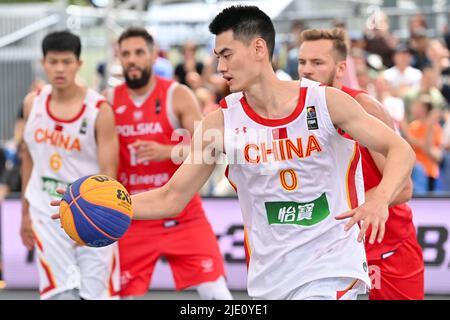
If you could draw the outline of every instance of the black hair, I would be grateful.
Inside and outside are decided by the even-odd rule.
[[[424,94],[420,96],[418,100],[424,105],[427,114],[430,113],[433,108],[433,104],[432,104],[430,96],[426,94]]]
[[[42,42],[42,48],[43,56],[45,57],[49,51],[53,51],[60,52],[68,51],[73,52],[78,59],[80,58],[81,50],[81,43],[80,38],[76,35],[67,30],[62,31],[57,31],[47,34],[44,38]]]
[[[119,46],[123,40],[130,38],[136,37],[140,37],[144,39],[150,49],[153,49],[154,44],[154,40],[153,38],[148,32],[145,28],[137,27],[129,27],[120,35],[118,40]]]
[[[269,53],[269,61],[271,61],[274,52],[275,40],[275,31],[274,26],[269,16],[255,6],[245,6],[239,5],[226,8],[213,19],[209,26],[210,33],[217,35],[232,29],[234,38],[239,40],[247,44],[256,37],[260,37],[265,40]]]

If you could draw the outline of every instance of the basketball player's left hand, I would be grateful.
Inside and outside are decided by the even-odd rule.
[[[51,206],[58,207],[60,206],[61,200],[52,200],[50,203]],[[65,189],[57,188],[56,191],[59,194],[64,195],[65,191],[66,191]],[[55,220],[58,219],[60,219],[60,214],[58,213],[51,216],[51,218]]]
[[[166,160],[170,158],[172,146],[170,145],[166,145],[153,141],[148,141],[138,140],[130,145],[135,149],[137,159],[139,163],[154,161],[161,161]]]
[[[344,230],[348,232],[352,226],[360,221],[364,221],[362,223],[360,232],[358,236],[358,242],[361,242],[365,237],[366,232],[370,225],[372,230],[369,239],[369,243],[372,244],[377,240],[379,244],[383,240],[385,232],[385,224],[389,216],[388,205],[387,203],[374,197],[374,198],[369,199],[362,205],[350,211],[341,214],[335,217],[335,219],[340,220],[351,218],[349,222],[346,225]]]

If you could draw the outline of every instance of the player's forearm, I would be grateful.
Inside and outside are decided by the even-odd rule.
[[[133,195],[131,197],[134,213],[133,219],[138,220],[151,220],[169,218],[178,214],[181,210],[177,204],[180,203],[171,198],[170,189],[165,186],[160,188],[148,191]]]
[[[408,178],[407,181],[406,185],[404,187],[400,192],[390,204],[390,206],[393,206],[401,204],[408,202],[411,198],[413,193],[413,188],[411,178]]]
[[[100,170],[99,174],[107,175],[108,176],[114,178],[116,178],[117,174],[117,164],[111,159],[112,160],[108,163],[103,165],[100,165]]]
[[[182,143],[180,143],[176,145],[170,145],[168,149],[166,150],[168,151],[167,158],[171,160],[175,163],[181,163],[186,159],[189,154],[190,150],[190,144]]]
[[[186,159],[188,154],[190,150],[190,145],[185,143],[178,143],[180,144],[173,145],[171,144],[163,145],[161,150],[162,160],[171,160],[176,163],[181,163]]]
[[[392,205],[401,192],[403,191],[406,184],[411,175],[412,170],[415,162],[415,154],[409,145],[404,141],[400,141],[390,148],[386,157],[386,161],[383,173],[383,177],[375,192],[376,197],[390,205]]]
[[[29,203],[25,196],[25,192],[29,179],[30,175],[26,176],[25,179],[22,175],[22,195],[21,193],[22,210],[22,216],[26,216],[29,215]],[[22,174],[23,175],[24,170],[22,170]]]
[[[28,206],[28,202],[25,198],[25,192],[31,176],[33,165],[31,157],[29,154],[27,149],[23,148],[21,152],[22,153],[21,170],[21,182],[22,188],[21,192],[22,200],[22,205],[24,206]]]

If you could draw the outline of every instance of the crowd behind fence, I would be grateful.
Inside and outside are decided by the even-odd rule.
[[[326,13],[307,16],[285,13],[289,21],[274,18],[278,33],[273,65],[281,79],[298,79],[297,68],[297,51],[300,31],[313,27],[336,27],[346,28],[350,41],[350,56],[348,62],[353,72],[348,80],[351,85],[365,90],[380,101],[394,119],[398,130],[412,145],[417,155],[417,163],[412,174],[415,195],[450,195],[450,34],[448,26],[449,7],[444,5],[439,7],[425,8],[419,13],[391,8],[365,7],[354,17],[344,15],[332,17]],[[10,191],[20,191],[20,158],[16,148],[20,139],[21,111],[23,97],[36,86],[40,86],[45,79],[40,64],[41,55],[40,42],[45,34],[56,29],[68,28],[82,37],[82,58],[84,62],[78,81],[100,91],[121,81],[121,70],[114,54],[116,37],[127,26],[143,21],[155,35],[158,45],[159,58],[155,66],[155,73],[165,77],[176,79],[192,88],[205,114],[218,108],[217,102],[229,92],[220,74],[216,73],[216,62],[212,52],[212,43],[204,22],[179,23],[175,21],[155,24],[129,10],[122,14],[77,7],[61,8],[47,5],[1,6],[0,15],[0,140],[2,148],[0,155],[0,200]],[[202,191],[204,195],[225,196],[235,193],[223,177],[224,167],[220,167]],[[188,33],[184,39],[179,35]]]

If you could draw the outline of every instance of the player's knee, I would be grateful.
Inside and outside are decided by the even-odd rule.
[[[224,277],[220,276],[217,280],[200,284],[196,288],[201,300],[232,300],[233,298],[226,284]]]

